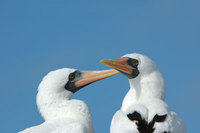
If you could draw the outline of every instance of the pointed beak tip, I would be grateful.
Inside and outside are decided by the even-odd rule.
[[[104,63],[106,59],[103,59],[98,62],[103,63]]]
[[[109,63],[109,59],[104,59],[100,60],[100,64],[101,63],[105,65],[107,65]]]
[[[114,74],[114,75],[120,73],[118,70],[114,69],[113,68]]]

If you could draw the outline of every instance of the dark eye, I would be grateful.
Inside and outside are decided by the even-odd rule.
[[[138,60],[135,60],[134,64],[137,65],[139,64]]]
[[[72,72],[69,76],[69,80],[71,80],[75,79],[75,74],[73,73]]]
[[[127,63],[129,65],[135,68],[137,68],[137,67],[139,63],[139,61],[135,59],[131,58],[128,58]]]

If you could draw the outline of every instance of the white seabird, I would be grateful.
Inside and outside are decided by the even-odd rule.
[[[94,133],[92,118],[89,110],[87,106],[83,101],[69,98],[77,91],[81,88],[93,82],[109,77],[118,73],[115,69],[100,71],[80,71],[75,69],[63,68],[64,69],[59,69],[51,72],[46,75],[43,79],[38,88],[37,101],[37,105],[39,110],[41,114],[45,120],[45,122],[37,126],[32,127],[24,130],[19,133]]]
[[[100,62],[115,69],[127,76],[130,85],[130,89],[126,95],[123,101],[121,109],[117,111],[113,117],[111,124],[110,131],[112,133],[184,133],[186,132],[184,124],[181,118],[174,112],[172,112],[164,100],[165,96],[165,84],[162,75],[158,69],[153,61],[147,57],[140,54],[135,53],[131,54],[125,54],[122,58],[116,59],[104,59]]]

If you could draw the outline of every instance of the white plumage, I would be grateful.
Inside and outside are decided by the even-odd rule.
[[[114,60],[105,59],[101,61],[104,64],[114,68],[120,71],[125,74],[128,78],[130,86],[130,89],[126,95],[123,101],[121,109],[117,111],[114,115],[111,123],[110,132],[113,133],[184,133],[186,132],[184,124],[182,120],[176,113],[171,111],[167,104],[164,102],[165,94],[165,84],[162,75],[152,60],[147,57],[143,55],[134,53],[135,54],[128,54],[119,59],[112,59]],[[132,73],[135,76],[130,77]],[[130,73],[130,69],[132,70]]]
[[[40,84],[38,89],[37,100],[37,105],[39,110],[41,114],[46,121],[40,125],[25,129],[19,133],[94,133],[92,118],[91,114],[87,106],[83,101],[74,99],[70,99],[73,93],[83,87],[88,84],[96,81],[113,75],[119,73],[113,70],[97,71],[79,71],[74,69],[64,68],[49,73],[45,76]]]

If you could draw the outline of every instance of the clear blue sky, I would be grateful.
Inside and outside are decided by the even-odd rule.
[[[0,101],[0,128],[2,133],[13,133],[24,129],[28,127],[40,124],[44,121],[38,112],[35,100],[38,85],[42,79],[49,71],[65,67],[70,67],[85,70],[107,69],[107,67],[98,62],[103,58],[117,58],[127,53],[131,53],[135,52],[145,54],[154,60],[164,76],[167,87],[166,101],[173,111],[177,112],[183,119],[187,128],[188,133],[192,133],[199,132],[199,124],[200,114],[200,89],[199,85],[200,81],[200,15],[199,0],[95,0],[0,0],[0,7],[0,82],[1,86]],[[115,111],[119,109],[122,101],[129,88],[128,82],[126,78],[120,74],[90,85],[77,92],[73,97],[83,100],[88,104],[93,116],[94,126],[96,133],[109,133],[110,122]]]

